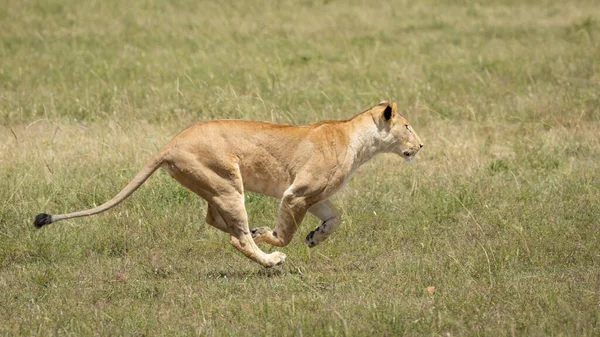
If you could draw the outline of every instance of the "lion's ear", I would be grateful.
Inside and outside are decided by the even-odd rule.
[[[378,105],[373,107],[369,110],[375,124],[380,128],[388,128],[391,120],[393,116],[393,109],[388,101],[381,101]]]
[[[382,112],[383,119],[388,122],[392,117],[393,113],[397,110],[397,106],[396,102],[389,103],[389,101],[385,100],[380,102],[378,105],[384,107],[384,109]]]
[[[383,116],[386,121],[389,121],[391,119],[393,110],[392,106],[388,105],[389,106],[386,106],[383,112]]]

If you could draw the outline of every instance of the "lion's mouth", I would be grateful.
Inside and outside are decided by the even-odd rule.
[[[417,151],[412,151],[404,150],[406,151],[402,151],[402,155],[404,159],[408,161],[412,161],[415,157]]]

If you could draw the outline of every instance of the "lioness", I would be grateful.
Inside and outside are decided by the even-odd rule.
[[[232,245],[249,258],[267,268],[284,262],[286,255],[280,252],[264,253],[255,243],[262,242],[282,247],[289,243],[307,211],[323,222],[306,236],[306,244],[311,248],[325,240],[340,224],[340,215],[328,199],[343,186],[357,168],[378,153],[385,152],[396,153],[408,160],[412,160],[423,144],[406,119],[397,113],[397,103],[384,101],[346,121],[324,121],[301,127],[261,122],[234,120],[220,120],[201,122],[189,127],[176,136],[159,151],[120,193],[107,202],[92,209],[60,215],[37,214],[34,224],[38,228],[56,221],[96,214],[107,210],[118,204],[134,192],[159,167],[164,168],[174,179],[208,201],[206,223],[230,234]],[[274,229],[266,227],[250,228],[244,204],[244,189],[282,199]]]

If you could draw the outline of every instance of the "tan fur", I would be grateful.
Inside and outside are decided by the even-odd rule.
[[[385,101],[348,120],[344,121],[324,121],[300,127],[262,122],[235,120],[223,120],[200,122],[186,129],[175,137],[149,161],[145,167],[119,194],[105,204],[89,210],[61,215],[48,216],[50,220],[37,226],[60,220],[100,213],[118,204],[136,190],[157,168],[162,167],[176,180],[208,201],[207,223],[230,234],[232,244],[245,255],[263,266],[268,267],[282,263],[286,256],[278,251],[266,255],[255,243],[262,242],[277,246],[287,246],[308,211],[323,221],[321,225],[310,233],[305,240],[311,248],[324,240],[340,223],[339,214],[327,199],[339,190],[357,168],[378,153],[393,152],[411,160],[422,146],[422,142],[403,117],[398,114],[396,104]],[[281,199],[279,210],[274,229],[263,227],[250,229],[244,203],[244,190],[253,191]]]

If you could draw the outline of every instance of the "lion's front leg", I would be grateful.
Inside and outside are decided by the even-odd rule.
[[[284,195],[281,201],[275,227],[272,231],[269,227],[259,227],[250,229],[252,237],[256,243],[262,242],[281,247],[286,246],[291,241],[298,226],[302,221],[309,207],[306,196],[295,194],[291,187]]]
[[[310,248],[314,247],[323,241],[338,227],[341,222],[340,216],[338,212],[328,199],[313,205],[309,210],[309,212],[314,215],[323,222],[306,236],[305,242]]]

